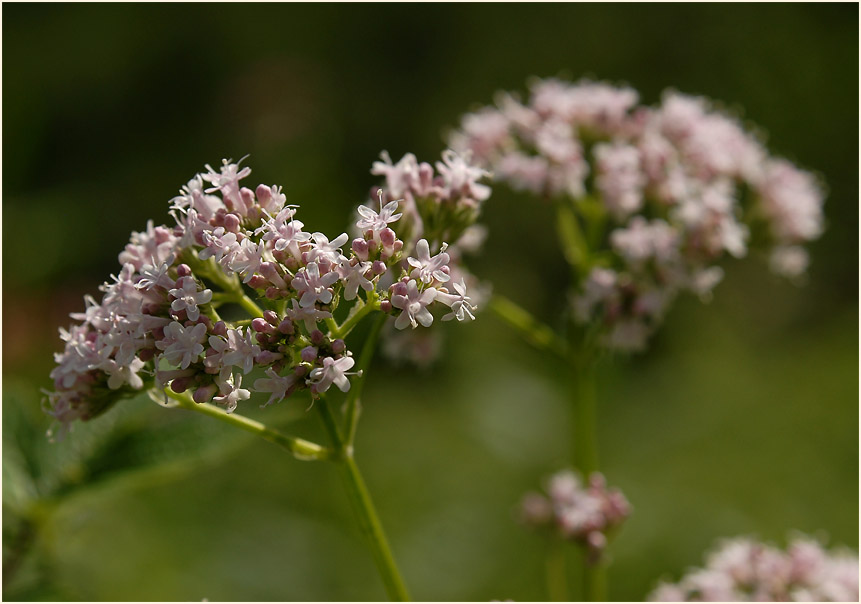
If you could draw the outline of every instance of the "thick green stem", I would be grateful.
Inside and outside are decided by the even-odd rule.
[[[369,493],[353,456],[339,429],[326,400],[322,398],[315,403],[324,425],[334,445],[341,455],[337,459],[350,501],[357,515],[360,527],[371,548],[374,560],[391,601],[409,601],[408,592],[394,560],[391,550]]]
[[[334,455],[333,451],[315,443],[300,438],[289,436],[270,428],[259,422],[235,413],[228,413],[223,409],[208,403],[195,403],[187,393],[179,394],[173,392],[169,387],[163,391],[167,396],[176,401],[179,407],[203,414],[257,435],[287,450],[298,459],[305,460],[320,460],[331,459]],[[152,394],[156,400],[160,396],[157,391]]]

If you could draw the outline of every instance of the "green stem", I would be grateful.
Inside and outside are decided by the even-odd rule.
[[[598,470],[596,389],[595,388],[595,364],[588,348],[572,366],[571,376],[571,384],[574,421],[573,430],[573,456],[574,466],[581,474],[585,483],[588,484],[590,475]],[[606,567],[602,560],[591,560],[584,545],[582,549],[583,587],[583,597],[585,601],[598,602],[606,600]]]
[[[334,329],[330,329],[330,334],[333,339],[342,338],[346,337],[361,320],[370,313],[375,310],[379,310],[379,305],[378,296],[373,292],[367,292],[368,297],[367,302],[358,301],[352,312],[345,321]]]
[[[569,200],[560,200],[557,205],[557,230],[563,253],[572,270],[572,275],[576,280],[585,273],[589,259],[589,248],[575,209]]]
[[[235,275],[227,276],[211,257],[204,261],[199,258],[195,252],[188,250],[182,255],[182,260],[191,267],[192,271],[210,281],[222,289],[227,295],[222,298],[236,303],[243,307],[248,313],[255,317],[263,317],[263,312],[257,304],[244,293],[243,286]]]
[[[270,428],[259,422],[235,413],[228,413],[224,410],[208,403],[195,403],[187,393],[177,394],[168,387],[163,391],[166,395],[176,401],[179,407],[203,414],[257,435],[285,449],[301,460],[322,460],[334,458],[333,451],[318,444],[299,438],[289,436]],[[159,393],[153,392],[154,397],[158,399]]]
[[[344,432],[347,447],[352,448],[354,442],[357,423],[361,410],[361,403],[360,399],[367,371],[374,353],[381,330],[388,316],[384,314],[380,314],[373,324],[365,340],[356,368],[361,374],[354,379],[345,403],[345,409],[346,420]]]
[[[562,358],[568,358],[568,348],[565,342],[557,336],[553,330],[536,319],[527,311],[507,298],[494,294],[489,303],[490,309],[504,322],[515,329],[526,341],[540,350],[552,353]]]
[[[583,589],[586,600],[592,602],[603,602],[607,601],[607,576],[605,563],[600,560],[594,563],[588,561],[584,562]],[[586,553],[583,558],[587,558]]]
[[[546,567],[547,575],[547,583],[548,597],[549,601],[558,602],[565,602],[569,601],[565,550],[565,543],[555,539],[548,554]]]
[[[250,314],[255,317],[263,318],[263,312],[261,308],[241,290],[241,284],[240,289],[234,292],[233,300],[237,303]]]
[[[571,374],[571,391],[574,416],[573,421],[573,457],[574,465],[583,475],[584,479],[588,481],[588,475],[598,470],[597,430],[597,419],[595,379],[594,365],[591,360],[581,358],[581,362],[573,364]]]
[[[386,537],[369,493],[350,449],[339,431],[337,424],[325,398],[321,398],[315,403],[324,425],[334,445],[341,455],[337,458],[348,496],[357,515],[360,527],[371,548],[374,560],[391,601],[409,601],[409,595],[396,565]]]

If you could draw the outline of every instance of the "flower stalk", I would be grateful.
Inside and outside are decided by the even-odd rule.
[[[348,497],[355,512],[361,529],[371,549],[374,560],[391,601],[410,601],[407,589],[396,564],[373,502],[354,458],[351,444],[345,439],[325,398],[321,397],[315,405],[320,415],[323,424],[338,454],[333,458],[338,464]]]
[[[177,394],[169,388],[164,388],[164,394],[176,402],[176,407],[200,413],[256,435],[285,449],[297,459],[302,460],[325,460],[332,459],[337,453],[316,443],[284,434],[261,423],[236,413],[229,413],[220,407],[207,403],[195,403],[187,393]],[[160,400],[160,390],[150,390],[150,396],[156,400]]]

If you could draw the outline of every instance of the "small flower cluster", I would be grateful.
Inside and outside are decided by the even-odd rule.
[[[357,223],[357,231],[368,237],[366,229],[384,226],[385,221],[393,219],[395,210],[400,211],[399,236],[403,238],[404,252],[416,255],[403,261],[400,267],[412,280],[393,285],[391,303],[404,311],[393,324],[396,329],[418,322],[426,326],[432,319],[430,313],[409,310],[421,306],[425,300],[437,299],[450,307],[452,311],[441,319],[473,320],[477,306],[487,295],[486,290],[462,264],[463,254],[477,251],[483,242],[486,230],[475,223],[482,204],[491,194],[490,188],[480,182],[488,173],[471,162],[469,152],[461,155],[447,149],[435,167],[426,162],[419,162],[414,154],[407,154],[395,164],[385,150],[380,161],[374,163],[371,172],[385,178],[384,188],[372,191],[379,199],[380,213],[374,212],[370,206],[376,202],[358,208],[360,219]],[[388,328],[383,332],[386,339],[383,350],[390,357],[400,360],[408,359],[423,365],[429,363],[440,349],[436,337],[419,332],[399,332]],[[431,248],[441,251],[432,257]],[[467,297],[467,289],[473,294]]]
[[[787,161],[770,156],[764,146],[734,118],[718,110],[706,99],[667,91],[656,108],[639,105],[635,90],[586,81],[576,84],[551,79],[534,81],[528,104],[509,94],[500,94],[496,104],[463,117],[460,130],[450,135],[452,148],[470,152],[502,182],[543,197],[569,198],[585,227],[600,226],[600,235],[583,244],[593,248],[581,268],[583,278],[574,285],[574,315],[582,323],[603,322],[606,343],[610,348],[640,350],[678,291],[690,291],[706,298],[724,274],[716,263],[726,256],[744,257],[754,234],[771,248],[771,269],[794,278],[805,272],[809,258],[802,244],[818,237],[823,229],[823,192],[816,178]]]
[[[662,583],[649,595],[652,601],[859,601],[859,561],[857,555],[848,551],[828,552],[816,541],[806,537],[798,537],[790,543],[786,551],[746,538],[737,538],[724,541],[717,549],[707,555],[705,568],[692,570],[676,584]]]
[[[618,489],[608,489],[604,476],[597,472],[590,475],[588,485],[582,484],[580,477],[572,471],[562,471],[551,477],[546,486],[546,495],[533,492],[524,496],[520,506],[520,516],[523,522],[531,526],[550,529],[556,536],[584,544],[588,549],[592,563],[598,561],[608,542],[608,537],[631,513],[629,502]]]
[[[394,316],[396,329],[430,325],[434,319],[429,309],[434,304],[450,307],[443,320],[475,318],[463,279],[455,281],[445,243],[435,255],[424,237],[411,245],[412,258],[391,226],[401,218],[396,200],[380,205],[379,212],[362,206],[356,227],[360,234],[343,253],[349,239],[346,232],[331,240],[321,232],[307,232],[279,186],[258,185],[254,191],[239,184],[251,170],[226,160],[218,171],[211,168],[191,179],[171,201],[175,227],[147,225],[147,230],[134,234],[119,258],[122,267],[111,283],[104,283],[101,303],[88,295],[86,312],[71,316],[80,323],[60,332],[66,349],[57,355],[52,377],[56,391],[47,393],[46,411],[66,427],[75,419],[89,420],[123,397],[151,383],[178,393],[190,392],[197,403],[212,401],[231,411],[254,391],[269,394],[268,405],[306,388],[316,397],[333,386],[347,392],[354,361],[342,337],[367,313],[381,310]],[[484,189],[455,172],[461,165],[453,158],[444,181],[452,192],[456,187]],[[226,302],[242,306],[252,317],[233,322],[223,320],[216,309]],[[260,368],[266,375],[243,387],[243,377]],[[335,312],[345,317],[339,325]]]

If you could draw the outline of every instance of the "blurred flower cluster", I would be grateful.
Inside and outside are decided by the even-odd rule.
[[[586,81],[574,84],[555,79],[533,81],[528,102],[522,103],[515,95],[500,93],[494,105],[463,116],[460,129],[450,135],[450,145],[461,152],[471,152],[479,163],[492,172],[495,180],[548,199],[553,198],[572,205],[576,218],[568,227],[578,271],[573,300],[574,317],[582,324],[602,323],[604,344],[615,349],[641,349],[678,292],[688,290],[706,299],[724,274],[718,263],[727,256],[743,257],[753,242],[771,250],[771,268],[776,272],[796,279],[805,272],[809,259],[802,244],[818,237],[823,229],[823,190],[816,178],[786,160],[770,156],[761,141],[732,116],[717,109],[709,100],[667,91],[657,107],[642,106],[634,89]]]
[[[857,554],[846,551],[827,552],[818,542],[807,537],[797,537],[789,545],[786,551],[746,538],[726,540],[707,556],[705,568],[692,570],[677,583],[662,583],[650,595],[650,601],[859,601],[859,563]]]
[[[239,184],[252,170],[226,160],[219,169],[195,175],[172,200],[173,227],[148,225],[145,231],[134,233],[119,258],[122,269],[101,287],[102,301],[86,296],[87,311],[71,315],[80,323],[60,332],[66,349],[57,355],[53,377],[55,391],[47,393],[46,410],[66,428],[75,419],[87,420],[100,414],[120,398],[152,384],[180,393],[189,391],[197,403],[213,401],[230,412],[253,392],[267,393],[269,405],[306,388],[316,397],[334,385],[347,392],[354,361],[343,339],[369,312],[380,311],[393,315],[395,330],[432,325],[434,307],[449,307],[442,320],[471,320],[475,309],[456,263],[458,250],[440,238],[449,236],[464,239],[478,203],[489,195],[489,189],[476,181],[485,175],[449,151],[436,179],[419,166],[413,183],[404,160],[385,174],[390,184],[400,178],[404,185],[379,197],[376,207],[360,206],[355,239],[343,233],[332,239],[319,232],[307,232],[279,186],[258,185],[254,191]],[[224,304],[239,305],[249,317],[232,322],[221,318],[216,310]],[[419,205],[438,219],[432,228],[420,219]],[[257,368],[266,374],[245,386],[243,378]],[[407,245],[390,226],[396,223],[408,232]]]
[[[548,481],[545,494],[532,492],[525,495],[520,506],[520,517],[523,522],[533,527],[550,529],[552,533],[566,540],[576,541],[585,545],[593,562],[599,559],[608,542],[608,538],[631,513],[629,502],[619,490],[608,488],[602,473],[590,474],[588,485],[584,485],[578,475],[574,471],[566,470],[553,475]]]

